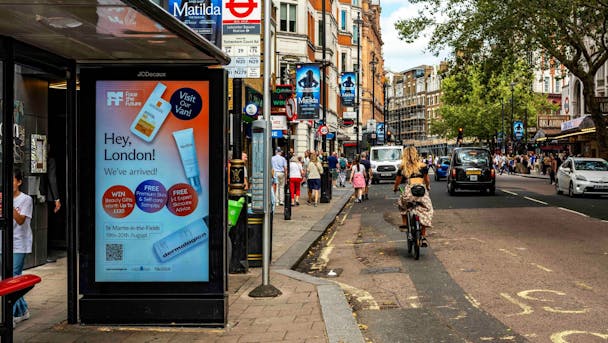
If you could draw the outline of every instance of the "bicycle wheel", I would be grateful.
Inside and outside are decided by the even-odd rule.
[[[421,236],[420,223],[416,220],[414,223],[413,227],[414,231],[412,232],[413,240],[414,260],[418,260],[420,256],[420,248],[422,240]]]
[[[408,225],[407,237],[406,235],[407,241],[407,251],[409,256],[413,255],[412,254],[412,249],[414,245],[414,241],[412,235],[409,233],[414,231]]]

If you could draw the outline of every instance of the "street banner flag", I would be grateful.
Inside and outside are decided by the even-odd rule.
[[[340,79],[340,86],[341,102],[343,106],[354,107],[355,105],[355,96],[357,89],[356,84],[356,74],[353,72],[342,72]]]
[[[513,132],[516,140],[520,140],[523,138],[524,134],[524,125],[522,121],[516,121],[514,122],[513,123]]]
[[[320,119],[320,65],[317,63],[309,63],[307,64],[300,64],[296,65],[296,78],[297,82],[296,89],[296,95],[298,110],[298,120],[316,120]]]

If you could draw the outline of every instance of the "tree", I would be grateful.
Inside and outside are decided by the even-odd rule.
[[[442,81],[442,106],[440,110],[440,117],[431,122],[432,134],[448,137],[455,137],[457,128],[461,127],[466,128],[465,136],[492,145],[499,132],[510,133],[511,119],[525,121],[526,127],[535,122],[537,113],[555,110],[557,106],[550,103],[547,98],[531,91],[533,75],[526,61],[514,61],[503,58],[503,62],[491,61],[480,62],[460,67],[452,68],[449,74]],[[513,115],[511,115],[511,83],[513,83]]]
[[[496,61],[505,56],[525,56],[534,51],[542,51],[555,58],[580,80],[583,86],[583,95],[587,110],[591,114],[596,130],[596,134],[601,156],[608,157],[608,118],[601,113],[600,105],[595,96],[595,75],[608,60],[608,2],[604,0],[542,0],[538,1],[518,0],[408,0],[422,6],[418,17],[411,19],[398,21],[395,25],[403,41],[411,42],[428,29],[433,29],[429,48],[436,53],[446,48],[452,49],[458,65],[474,64],[485,60]],[[434,18],[441,18],[441,23]]]

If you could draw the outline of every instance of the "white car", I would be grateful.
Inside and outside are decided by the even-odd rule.
[[[567,192],[570,197],[581,195],[608,195],[608,162],[600,158],[587,158],[571,157],[566,160],[558,169],[556,177],[556,189],[557,193]]]

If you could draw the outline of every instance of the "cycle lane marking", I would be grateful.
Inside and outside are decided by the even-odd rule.
[[[573,210],[562,207],[558,207],[558,209],[571,213],[579,215],[585,217],[589,217],[589,215]]]
[[[500,190],[503,192],[514,196],[518,196],[520,194],[513,192],[503,189]]]
[[[548,205],[548,203],[543,201],[539,200],[526,196],[524,196],[525,199],[538,203],[545,205]]]

